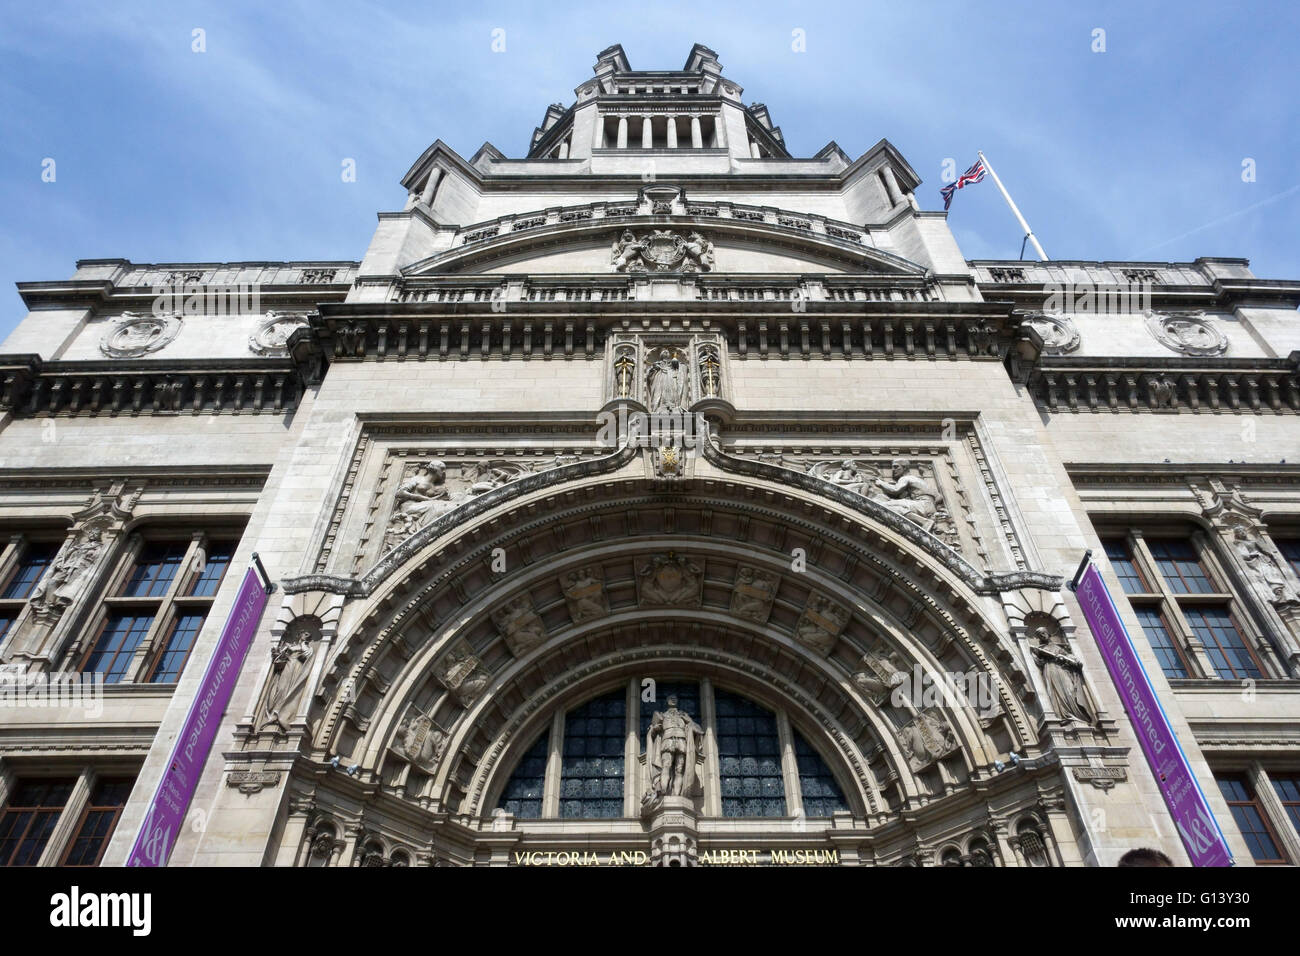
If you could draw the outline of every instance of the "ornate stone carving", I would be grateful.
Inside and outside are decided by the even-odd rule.
[[[930,708],[921,712],[898,732],[898,741],[912,771],[918,772],[958,749],[958,743],[952,728],[937,709]]]
[[[810,598],[800,618],[796,624],[794,634],[796,640],[824,655],[829,654],[837,639],[850,617],[850,611],[823,596],[814,594]]]
[[[1094,787],[1105,792],[1113,788],[1117,782],[1125,782],[1127,778],[1127,770],[1122,767],[1083,767],[1077,766],[1072,769],[1073,775],[1077,781],[1089,783]]]
[[[401,722],[391,743],[389,749],[426,773],[434,773],[438,761],[442,758],[449,740],[449,733],[426,714],[412,706],[406,718]]]
[[[88,520],[76,535],[66,540],[30,596],[30,605],[34,619],[41,624],[52,624],[76,598],[87,584],[94,566],[104,548],[104,536],[113,520],[106,515]]]
[[[711,344],[704,344],[697,347],[698,367],[701,397],[719,397],[721,393],[721,363],[720,352],[717,345]]]
[[[1165,408],[1174,406],[1177,398],[1177,380],[1167,374],[1149,375],[1146,380],[1151,408]]]
[[[1065,723],[1080,722],[1090,726],[1096,726],[1097,714],[1084,684],[1082,662],[1072,655],[1063,641],[1055,642],[1046,627],[1034,628],[1033,635],[1038,644],[1031,646],[1032,653],[1038,661],[1052,708]]]
[[[472,706],[490,682],[490,675],[466,642],[460,641],[448,651],[438,667],[436,674],[438,679],[453,695],[462,706],[468,708]]]
[[[1224,354],[1228,348],[1228,341],[1216,323],[1201,312],[1159,312],[1147,311],[1146,316],[1146,325],[1153,336],[1164,346],[1174,351],[1191,356],[1216,356]]]
[[[865,696],[877,707],[883,706],[890,697],[893,689],[904,681],[907,676],[906,669],[895,650],[890,648],[883,651],[873,650],[863,654],[859,663],[859,669],[853,673],[852,680]]]
[[[560,578],[560,585],[565,597],[569,612],[575,624],[595,618],[606,616],[609,612],[608,602],[604,589],[604,583],[602,571],[599,565],[591,565],[568,572]]]
[[[181,328],[182,319],[175,315],[149,315],[130,312],[124,312],[104,334],[99,345],[100,351],[109,358],[137,358],[158,351],[174,340]]]
[[[1043,312],[1034,312],[1026,316],[1024,324],[1034,329],[1043,340],[1042,353],[1049,355],[1064,355],[1075,351],[1079,348],[1081,341],[1077,328],[1069,317]]]
[[[712,270],[714,263],[713,243],[698,232],[692,232],[685,238],[670,230],[653,230],[648,236],[636,237],[631,230],[624,230],[619,239],[611,245],[611,262],[615,270],[621,272],[707,272]]]
[[[760,624],[767,622],[780,581],[776,574],[747,566],[742,566],[738,568],[730,606],[731,614]]]
[[[670,552],[639,561],[637,565],[637,583],[639,603],[644,606],[700,606],[702,600],[703,568],[686,556]]]
[[[666,700],[666,709],[652,715],[646,738],[647,791],[643,797],[643,808],[651,808],[657,798],[668,796],[696,797],[701,791],[700,780],[696,764],[703,752],[703,729],[685,712],[677,708],[677,698],[671,694]]]
[[[930,480],[920,476],[915,468],[908,460],[900,458],[893,461],[889,478],[875,477],[866,493],[868,498],[912,521],[928,531],[933,527],[937,513],[938,491]]]
[[[306,314],[277,311],[267,311],[265,320],[261,322],[255,332],[249,337],[248,344],[250,350],[254,355],[282,357],[287,355],[287,340],[295,330],[307,324]]]
[[[320,621],[313,617],[302,617],[291,623],[272,652],[272,668],[258,721],[258,731],[274,726],[284,733],[289,730],[304,688],[310,676],[313,643],[320,635]]]
[[[1232,545],[1252,583],[1267,601],[1275,604],[1292,603],[1300,599],[1295,585],[1283,569],[1284,564],[1264,537],[1254,533],[1245,524],[1237,524],[1232,530]]]
[[[649,356],[649,368],[646,374],[646,387],[647,407],[651,413],[684,413],[691,402],[691,393],[689,371],[684,352],[678,348],[665,347],[652,351]]]
[[[533,608],[530,596],[526,593],[509,602],[492,614],[493,621],[501,632],[512,654],[516,657],[521,657],[546,640],[546,633],[544,624]]]
[[[408,464],[394,497],[393,510],[385,530],[384,550],[389,551],[420,529],[468,500],[532,472],[530,464],[499,459],[461,464],[453,486],[448,477],[448,467],[442,459],[430,459]]]

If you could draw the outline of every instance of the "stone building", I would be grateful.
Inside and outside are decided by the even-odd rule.
[[[618,45],[603,51],[570,105],[550,105],[523,159],[485,144],[467,160],[438,140],[413,163],[361,262],[136,263],[82,260],[70,280],[20,283],[29,314],[0,349],[0,650],[10,694],[0,707],[0,864],[121,864],[128,858],[255,551],[276,584],[171,853],[169,863],[304,866],[626,863],[1046,866],[1111,865],[1130,847],[1156,846],[1184,866],[1189,860],[1067,580],[1091,548],[1237,862],[1300,862],[1300,323],[1300,282],[1257,279],[1238,258],[1175,263],[966,261],[941,213],[919,208],[917,173],[886,139],[854,160],[832,142],[808,159],[790,156],[775,120],[698,44],[680,71],[633,71]],[[11,689],[91,677],[89,698],[41,707]]]

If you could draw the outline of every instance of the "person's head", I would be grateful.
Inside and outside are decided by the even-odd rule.
[[[445,477],[446,465],[441,459],[431,459],[425,465],[425,467],[436,481],[442,481]]]
[[[1161,851],[1151,848],[1135,848],[1125,853],[1117,863],[1117,867],[1174,867],[1172,860]]]
[[[675,709],[677,705],[677,697],[674,695],[669,695],[666,700],[667,707],[670,709]]]
[[[908,472],[911,463],[906,459],[899,458],[892,461],[892,472],[895,477],[900,477]]]

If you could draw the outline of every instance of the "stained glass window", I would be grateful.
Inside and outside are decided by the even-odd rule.
[[[640,704],[640,723],[638,737],[641,746],[644,747],[646,735],[654,712],[666,710],[668,697],[676,696],[678,709],[690,716],[698,725],[703,723],[700,701],[700,688],[698,682],[672,681],[655,681],[655,700],[647,702],[643,699]]]
[[[848,809],[841,790],[829,768],[816,750],[812,748],[798,732],[792,728],[792,733],[805,817],[830,817],[834,812]]]
[[[623,816],[623,786],[626,725],[626,691],[620,689],[602,697],[596,698],[567,713],[565,724],[560,789],[560,816],[566,818],[610,818]]]
[[[536,819],[542,816],[544,783],[549,751],[549,732],[544,732],[532,747],[522,757],[504,790],[499,805],[518,819]]]
[[[717,743],[721,776],[722,813],[727,817],[781,817],[787,815],[778,731],[775,715],[749,700],[719,689],[715,695],[717,718]]]

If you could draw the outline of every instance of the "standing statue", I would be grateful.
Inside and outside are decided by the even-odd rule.
[[[688,400],[688,391],[686,367],[675,350],[661,349],[658,358],[651,367],[647,375],[647,384],[648,406],[651,413],[667,412],[672,413],[685,413]]]
[[[653,713],[646,739],[646,756],[649,788],[643,802],[665,796],[694,796],[700,789],[695,765],[703,740],[703,729],[686,713],[678,709],[676,695],[670,695],[666,701],[667,709]]]
[[[1294,598],[1295,594],[1284,573],[1274,557],[1253,538],[1246,528],[1239,526],[1234,529],[1233,536],[1234,547],[1251,576],[1265,591],[1269,601],[1279,601]]]
[[[52,561],[48,570],[37,585],[30,596],[33,612],[38,618],[56,618],[74,599],[81,589],[103,546],[102,530],[92,526],[85,529],[80,536],[64,546]]]
[[[877,490],[868,495],[869,499],[907,518],[928,531],[933,523],[936,512],[937,493],[927,480],[914,473],[910,462],[902,458],[892,461],[891,479],[879,478],[872,479]]]
[[[1047,629],[1040,626],[1033,632],[1039,644],[1031,649],[1038,660],[1053,709],[1065,721],[1078,721],[1091,726],[1096,726],[1097,718],[1084,685],[1082,662],[1069,653],[1063,644],[1054,644]]]
[[[292,625],[276,647],[272,659],[272,673],[263,706],[259,730],[274,725],[287,732],[295,712],[300,693],[307,681],[312,650],[313,623],[304,621]]]

